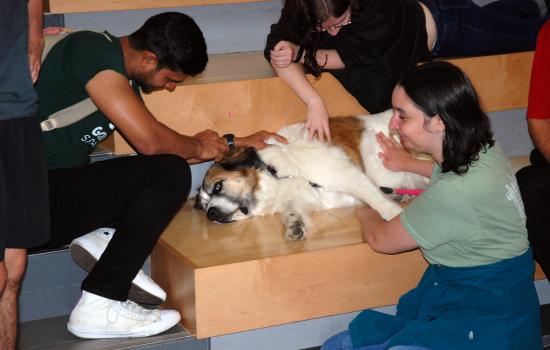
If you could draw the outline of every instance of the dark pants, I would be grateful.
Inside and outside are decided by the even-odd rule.
[[[527,221],[528,238],[533,249],[535,259],[540,265],[546,275],[550,277],[550,164],[538,150],[534,149],[531,153],[530,157],[531,165],[520,170],[516,175],[524,204]]]
[[[72,240],[101,227],[109,226],[116,229],[115,234],[98,262],[82,284],[82,290],[114,300],[126,301],[131,283],[153,249],[158,239],[189,193],[191,182],[191,174],[189,166],[186,161],[176,155],[166,155],[144,156],[138,155],[93,163],[79,168],[50,170],[49,178],[51,227],[51,242],[43,248],[56,248],[69,244]]]
[[[419,0],[428,7],[433,16],[437,29],[437,36],[435,46],[432,52],[434,56],[447,57],[480,56],[535,50],[538,33],[550,16],[540,17],[540,9],[534,0],[500,0],[481,7],[469,0]]]

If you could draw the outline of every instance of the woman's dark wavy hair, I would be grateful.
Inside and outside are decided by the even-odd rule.
[[[441,165],[443,172],[453,171],[459,175],[466,173],[471,165],[479,160],[479,152],[486,150],[494,145],[493,134],[490,120],[482,109],[479,97],[466,74],[459,68],[447,62],[431,62],[411,69],[404,73],[397,85],[402,87],[415,106],[424,113],[427,124],[432,117],[439,115],[445,126],[444,138],[442,146],[443,163]]]
[[[175,72],[181,72],[190,76],[194,76],[202,72],[205,68],[208,61],[207,50],[204,37],[198,26],[190,16],[177,12],[166,12],[154,16],[148,19],[143,26],[129,36],[129,43],[132,49],[139,51],[149,51],[153,53],[157,56],[158,62],[157,70],[165,68]]]
[[[322,67],[319,66],[315,57],[319,44],[321,33],[315,30],[330,17],[338,18],[344,14],[349,7],[353,17],[360,16],[364,7],[363,1],[359,0],[284,0],[284,5],[281,13],[281,17],[288,26],[287,30],[295,42],[299,43],[305,50],[304,64],[311,73],[317,78],[320,76]]]

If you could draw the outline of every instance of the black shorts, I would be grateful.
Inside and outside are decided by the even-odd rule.
[[[4,120],[0,120],[0,262],[4,261],[5,248],[29,248],[47,243],[50,239],[49,232],[50,221],[49,210],[47,168],[43,136],[39,126],[38,113],[28,117]]]

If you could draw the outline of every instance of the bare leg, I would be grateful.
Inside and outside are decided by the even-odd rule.
[[[0,350],[14,350],[17,337],[17,296],[20,286],[22,277],[26,267],[26,249],[6,249],[5,254],[5,261],[0,264],[0,287],[4,287],[0,294]],[[1,283],[5,280],[5,284]]]

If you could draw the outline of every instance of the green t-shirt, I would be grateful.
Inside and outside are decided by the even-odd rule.
[[[478,162],[471,166],[467,173],[460,176],[453,172],[443,173],[436,163],[427,189],[401,212],[400,218],[403,225],[412,238],[418,243],[425,258],[431,264],[439,264],[452,267],[468,267],[490,264],[521,255],[528,249],[527,231],[525,225],[526,217],[522,200],[514,173],[500,145],[495,140],[495,145],[485,152],[481,150]]]
[[[89,98],[85,88],[86,84],[101,71],[112,70],[121,74],[128,78],[121,44],[117,38],[107,33],[112,41],[108,40],[104,34],[87,31],[72,33],[52,48],[42,66],[39,78],[35,88],[39,98],[39,116],[41,121],[45,120],[54,113]],[[115,127],[99,110],[80,121],[68,126],[43,133],[45,142],[48,166],[49,169],[72,168],[88,164],[90,160],[88,154],[92,152],[97,144],[114,132]],[[132,81],[132,88],[141,100],[140,90],[136,83]]]

